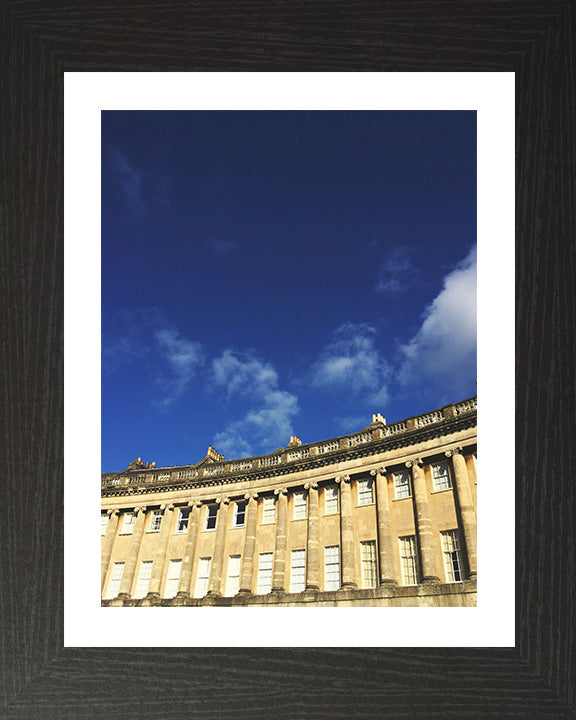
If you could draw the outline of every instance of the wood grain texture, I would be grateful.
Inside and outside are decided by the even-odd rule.
[[[575,414],[575,127],[575,6],[568,0],[473,0],[350,2],[149,0],[131,1],[16,0],[2,4],[0,53],[2,74],[0,168],[2,408],[0,434],[3,461],[0,506],[3,547],[0,556],[0,717],[13,719],[162,718],[317,720],[347,718],[576,718],[574,627]],[[63,71],[444,71],[465,70],[517,72],[517,647],[513,649],[62,649],[63,334]]]

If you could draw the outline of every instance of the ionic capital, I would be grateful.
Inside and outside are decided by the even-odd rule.
[[[227,505],[230,503],[230,498],[228,497],[218,497],[220,498],[216,498],[216,503],[220,504]]]
[[[370,473],[372,476],[376,476],[378,474],[382,476],[386,475],[387,469],[386,467],[382,466],[382,467],[375,469],[371,470]]]
[[[307,490],[313,489],[317,490],[318,487],[318,483],[316,482],[308,482],[304,484],[304,489]]]
[[[277,488],[274,490],[274,494],[279,496],[282,495],[287,495],[287,488],[285,487],[281,488]]]
[[[425,464],[424,463],[421,457],[416,459],[410,460],[405,463],[406,468],[412,468],[410,467],[417,466],[421,467]]]
[[[198,500],[193,500],[195,501],[190,501],[187,503],[188,507],[189,507],[192,509],[201,507],[202,503]]]
[[[349,475],[344,475],[336,478],[335,479],[336,483],[342,483],[340,482],[349,483],[351,480]]]
[[[166,510],[170,510],[171,512],[174,508],[174,505],[172,504],[164,504],[160,506],[160,508],[162,511]]]
[[[244,496],[244,499],[249,501],[250,500],[252,499],[257,500],[258,496],[258,493],[254,492],[250,493],[246,493]]]
[[[460,447],[456,447],[446,451],[445,454],[446,457],[451,457],[456,454],[463,454],[462,448]]]

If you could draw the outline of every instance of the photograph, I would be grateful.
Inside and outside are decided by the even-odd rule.
[[[290,607],[468,608],[477,606],[477,112],[469,110],[101,110],[101,606],[106,607]]]

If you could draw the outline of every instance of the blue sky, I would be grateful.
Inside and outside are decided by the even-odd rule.
[[[471,396],[476,390],[476,114],[471,112],[182,112],[106,111],[102,113],[102,471],[122,470],[137,456],[162,466],[197,463],[211,444],[228,459],[274,451],[296,434],[305,443],[361,430],[378,411],[390,422]]]

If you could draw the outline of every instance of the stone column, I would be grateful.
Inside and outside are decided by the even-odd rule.
[[[123,599],[129,599],[142,538],[145,524],[146,507],[142,507],[134,509],[137,514],[134,525],[132,537],[122,576],[118,598]]]
[[[108,511],[109,518],[106,530],[104,541],[101,552],[101,590],[103,590],[110,559],[118,525],[119,515],[119,509]]]
[[[477,522],[465,459],[464,459],[461,448],[456,448],[445,453],[447,457],[452,457],[454,476],[464,536],[468,557],[468,564],[470,577],[476,576],[477,572]]]
[[[195,551],[197,540],[199,518],[201,502],[189,502],[190,511],[185,551],[182,563],[177,595],[175,599],[185,599],[190,597],[190,590]]]
[[[221,596],[221,590],[222,573],[228,518],[228,509],[230,500],[227,498],[219,498],[215,501],[220,505],[217,515],[216,537],[207,595],[214,596]]]
[[[304,486],[308,493],[308,511],[307,534],[306,569],[306,590],[319,590],[319,508],[318,487],[318,483],[308,483]]]
[[[257,493],[247,493],[244,497],[248,502],[246,510],[246,524],[244,550],[242,557],[242,562],[241,577],[239,589],[239,593],[248,594],[252,593],[252,582],[255,546],[257,519]]]
[[[161,509],[163,513],[160,530],[158,534],[157,547],[154,556],[152,568],[146,600],[152,600],[159,599],[164,566],[166,562],[166,554],[169,538],[170,531],[172,524],[174,505],[162,505]]]
[[[395,583],[394,575],[393,552],[394,552],[390,516],[390,507],[387,483],[386,468],[382,467],[375,470],[370,471],[375,480],[377,519],[377,536],[379,567],[379,585]]]
[[[273,573],[272,592],[284,592],[285,588],[285,574],[286,558],[287,536],[287,488],[280,488],[275,490],[275,493],[278,497],[278,506],[275,543]]]
[[[406,462],[406,467],[412,468],[413,492],[413,497],[415,505],[417,522],[417,539],[420,552],[422,577],[420,582],[440,582],[435,560],[434,545],[434,538],[431,521],[428,509],[428,495],[425,480],[424,472],[422,468],[423,463],[421,459]]]
[[[353,588],[357,587],[355,568],[354,541],[354,529],[352,517],[352,506],[351,483],[349,475],[339,477],[335,479],[340,486],[340,515],[341,537],[341,548],[342,588],[348,587]]]

